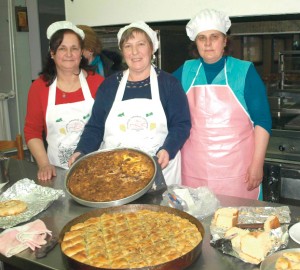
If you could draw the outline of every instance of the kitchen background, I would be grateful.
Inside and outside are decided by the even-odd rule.
[[[172,72],[186,60],[191,57],[189,53],[189,46],[190,42],[185,33],[185,26],[188,20],[199,10],[203,8],[216,8],[224,11],[231,17],[232,23],[227,53],[239,58],[252,61],[266,84],[273,117],[273,133],[268,150],[266,161],[265,175],[268,185],[265,189],[265,197],[272,201],[287,200],[300,200],[299,192],[300,188],[300,44],[300,6],[298,0],[275,1],[269,0],[252,0],[250,5],[244,1],[212,0],[208,3],[202,0],[187,0],[183,2],[178,0],[173,0],[170,7],[170,1],[164,0],[141,1],[137,0],[91,0],[87,1],[83,0],[0,0],[0,81],[0,139],[13,138],[19,133],[23,134],[24,118],[26,112],[27,94],[32,80],[34,80],[41,69],[42,60],[48,49],[48,42],[46,38],[46,30],[49,24],[55,21],[67,19],[77,24],[85,24],[93,26],[103,41],[106,48],[118,51],[116,34],[120,27],[126,24],[139,19],[147,21],[158,33],[161,45],[157,57],[157,64],[166,71]],[[27,7],[28,30],[17,29],[16,7]]]

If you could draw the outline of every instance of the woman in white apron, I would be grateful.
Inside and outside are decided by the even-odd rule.
[[[168,185],[181,183],[181,170],[180,149],[188,137],[190,128],[190,119],[187,98],[180,84],[175,78],[163,71],[155,68],[151,64],[152,56],[158,47],[158,42],[156,32],[143,22],[135,22],[121,29],[118,34],[119,45],[128,68],[124,73],[119,73],[107,78],[98,91],[102,94],[97,95],[90,120],[86,126],[75,153],[70,160],[71,164],[80,153],[85,154],[99,149],[127,147],[136,148],[158,157],[158,162],[162,167],[165,180]]]
[[[187,33],[190,39],[196,42],[197,48],[201,59],[187,61],[183,67],[182,78],[182,83],[188,97],[192,123],[191,133],[182,150],[182,176],[183,184],[191,187],[206,186],[212,189],[214,193],[246,198],[257,199],[259,194],[259,187],[263,177],[263,167],[265,154],[271,129],[271,118],[265,88],[260,78],[251,63],[230,57],[224,57],[223,55],[226,44],[226,34],[231,24],[229,18],[221,12],[213,10],[203,10],[194,17],[187,25]]]
[[[76,147],[84,127],[90,116],[95,94],[103,79],[100,75],[93,73],[85,58],[82,58],[82,49],[84,36],[84,32],[71,23],[66,21],[62,21],[51,24],[47,31],[47,36],[50,41],[50,47],[46,64],[40,76],[31,86],[28,97],[28,105],[24,131],[27,144],[39,167],[38,174],[38,179],[43,180],[48,180],[56,175],[55,166],[68,169],[68,161]],[[48,147],[46,152],[42,136],[42,131],[45,132]]]

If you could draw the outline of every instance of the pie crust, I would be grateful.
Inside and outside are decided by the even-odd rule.
[[[184,255],[194,249],[202,240],[202,236],[195,224],[186,219],[170,213],[164,212],[158,212],[145,209],[134,212],[124,213],[120,212],[114,213],[105,213],[97,217],[92,217],[81,223],[78,223],[72,226],[69,231],[65,232],[61,246],[63,253],[67,256],[82,263],[96,267],[112,269],[116,268],[118,269],[137,268],[153,266],[171,261]]]

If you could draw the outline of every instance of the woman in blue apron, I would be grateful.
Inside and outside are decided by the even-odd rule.
[[[119,72],[107,78],[99,89],[92,112],[92,116],[85,128],[75,152],[70,161],[71,165],[81,152],[82,155],[100,149],[128,147],[139,149],[153,156],[157,156],[158,162],[162,167],[165,180],[168,185],[181,183],[181,161],[180,150],[189,135],[191,125],[187,98],[178,80],[169,74],[155,67],[151,63],[153,55],[158,48],[158,41],[156,32],[143,22],[139,21],[121,28],[118,34],[118,42],[128,69],[123,72]]]

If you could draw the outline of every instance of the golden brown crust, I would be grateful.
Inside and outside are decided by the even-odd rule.
[[[300,252],[296,252],[296,251],[294,252],[285,252],[276,260],[275,269],[278,270],[299,270],[300,268]]]
[[[273,229],[279,228],[281,224],[280,223],[278,217],[274,215],[271,216],[270,215],[264,223],[264,230],[267,231],[267,232],[272,230]]]
[[[107,202],[122,199],[134,194],[146,187],[153,177],[155,172],[155,169],[153,161],[149,156],[137,151],[129,149],[119,149],[119,150],[100,152],[90,156],[78,163],[77,167],[73,170],[68,178],[68,183],[67,183],[69,191],[78,198],[88,201],[97,202]]]
[[[275,267],[276,270],[283,270],[288,269],[290,268],[290,264],[289,260],[284,257],[280,256],[282,257],[280,257],[276,260]]]
[[[68,256],[78,261],[94,266],[104,268],[135,268],[151,266],[173,260],[187,253],[197,246],[202,240],[202,236],[197,227],[186,219],[164,212],[157,212],[149,210],[140,210],[134,213],[120,213],[104,214],[99,217],[89,219],[82,223],[78,227],[79,234],[76,230],[66,232],[61,245],[62,251]],[[72,229],[77,227],[75,224]],[[119,220],[122,225],[118,224]]]
[[[19,214],[23,212],[27,209],[27,203],[23,201],[19,200],[7,200],[9,201],[0,202],[0,217],[3,217],[15,215]]]
[[[283,253],[283,256],[288,259],[288,260],[293,262],[300,263],[300,252],[287,252]]]

